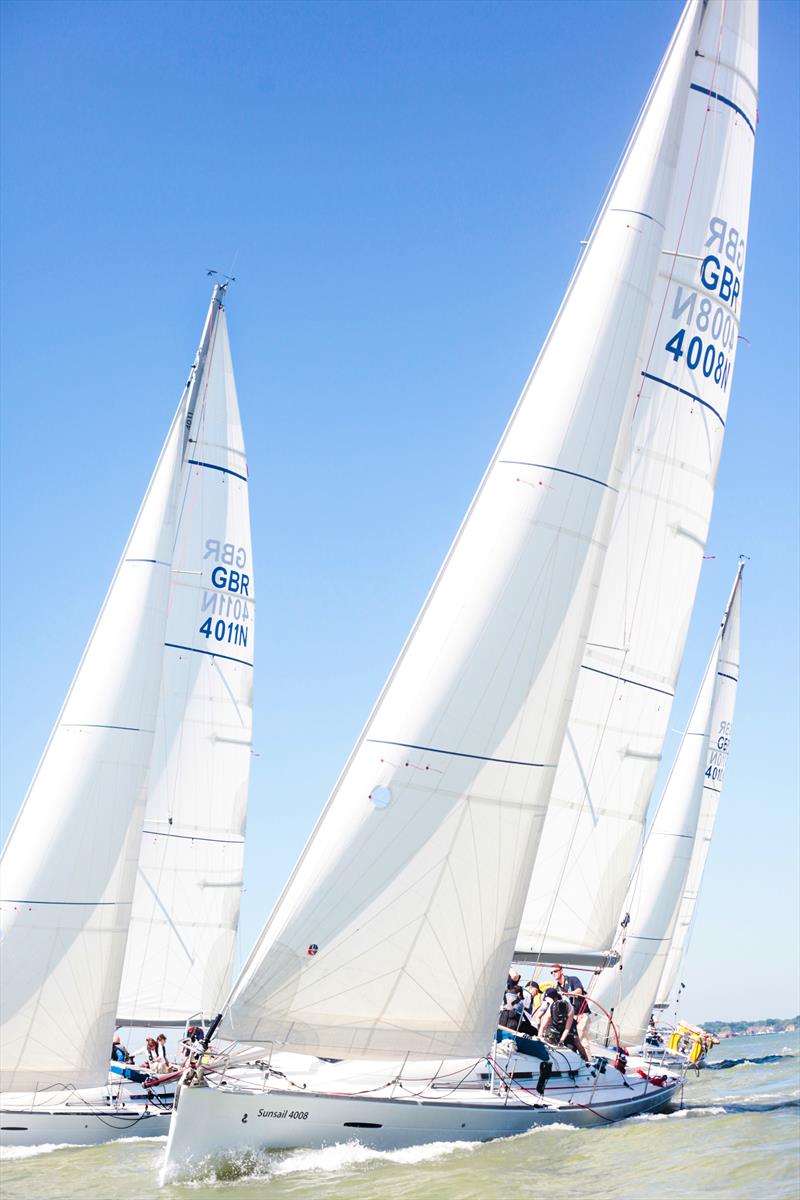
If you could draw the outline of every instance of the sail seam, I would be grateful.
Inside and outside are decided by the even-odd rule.
[[[241,665],[247,666],[252,668],[253,664],[244,660],[210,651],[195,648],[183,645],[165,642],[165,647],[178,649],[222,659],[228,661],[232,661]]]
[[[706,95],[711,98],[719,100],[723,104],[729,107],[742,117],[755,137],[755,129],[747,115],[736,103],[719,93],[698,84],[692,83],[689,89]]]
[[[538,468],[579,478],[606,488],[616,493],[618,489],[603,481],[574,471],[545,464],[516,460],[498,460],[498,465],[518,465]]]
[[[243,845],[243,838],[216,838],[204,836],[174,833],[170,831],[166,831],[162,832],[143,828],[142,835],[166,837],[172,839],[177,839],[220,844],[230,844]]]
[[[164,560],[159,560],[152,558],[148,558],[128,557],[123,561],[134,563],[142,563],[166,566],[171,566],[171,564]]]
[[[12,904],[46,906],[71,906],[94,907],[130,907],[131,902],[73,901],[53,901],[25,899],[27,900],[12,899],[0,901],[0,903]]]
[[[725,422],[721,415],[714,407],[697,395],[675,384],[654,375],[644,370],[641,374],[645,378],[663,385],[684,395],[697,402],[704,407],[708,408],[717,417],[724,428]]]
[[[189,459],[186,460],[188,464],[195,465],[218,471],[224,474],[229,474],[247,483],[248,481],[246,476],[229,468],[199,460]]]
[[[614,212],[628,213],[641,216],[652,221],[664,230],[665,226],[653,216],[640,210],[635,210],[627,208],[610,208],[609,211]]]
[[[369,743],[387,745],[464,758],[506,765],[515,765],[548,769],[555,769],[555,764],[550,764],[499,758],[488,756],[448,750],[433,747],[383,739],[369,738],[364,740]]]
[[[603,671],[599,669],[582,664],[582,669],[616,680],[621,683],[631,684],[631,685],[653,691],[670,697],[674,697],[674,693],[665,689],[661,689],[645,683]]]
[[[153,730],[148,730],[137,727],[118,726],[111,724],[75,722],[71,723],[62,723],[63,728],[107,729],[112,730],[136,732],[153,733]]]

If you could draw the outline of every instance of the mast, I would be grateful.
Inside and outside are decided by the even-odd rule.
[[[516,949],[516,960],[602,964],[615,937],[626,888],[643,839],[646,815],[659,767],[708,534],[739,333],[757,109],[757,4],[751,0],[711,0],[705,5],[690,84],[675,186],[668,212],[659,272],[663,301],[653,311],[642,334],[642,383],[607,556]]]
[[[623,1042],[633,1043],[644,1038],[680,912],[683,907],[696,846],[701,845],[704,861],[710,837],[707,815],[711,806],[716,812],[730,748],[739,666],[742,563],[740,563],[697,699],[625,900],[626,927],[623,932],[620,967],[599,977],[591,995],[607,1010],[613,1010],[615,1023]],[[699,881],[693,879],[690,890],[695,898]]]

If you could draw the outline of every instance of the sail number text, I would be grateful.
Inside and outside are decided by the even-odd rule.
[[[248,555],[244,547],[214,539],[207,539],[204,558],[216,563],[211,570],[212,590],[203,592],[201,603],[201,614],[208,613],[198,630],[207,639],[243,647],[247,646],[251,613],[249,592],[251,580],[249,573],[244,570],[248,562]]]
[[[730,743],[732,723],[724,721],[720,723],[718,732],[709,755],[708,766],[704,777],[721,784],[723,779]]]
[[[683,324],[671,334],[664,347],[676,363],[685,357],[685,365],[692,371],[700,370],[705,378],[710,379],[723,391],[727,391],[733,354],[737,337],[737,309],[741,295],[741,272],[744,265],[745,243],[738,230],[719,217],[713,217],[709,225],[709,235],[705,243],[706,254],[700,264],[700,283],[710,295],[702,295],[690,288],[677,287],[671,317]]]

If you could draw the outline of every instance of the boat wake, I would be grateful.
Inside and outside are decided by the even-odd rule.
[[[225,1183],[247,1178],[268,1180],[300,1173],[334,1173],[376,1162],[412,1165],[434,1161],[457,1151],[472,1151],[481,1143],[460,1141],[434,1143],[388,1151],[381,1151],[366,1147],[354,1140],[318,1149],[283,1152],[249,1150],[210,1157],[193,1164],[186,1170],[170,1176],[163,1182],[185,1182],[190,1179],[193,1184]]]
[[[777,1063],[786,1058],[797,1057],[793,1051],[778,1053],[755,1057],[749,1057],[734,1059],[726,1059],[704,1063],[703,1071],[726,1070],[741,1066],[748,1066]]]

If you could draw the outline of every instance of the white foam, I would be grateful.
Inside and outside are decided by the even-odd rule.
[[[24,1159],[53,1152],[57,1150],[78,1148],[74,1144],[66,1143],[52,1144],[46,1143],[30,1146],[9,1146],[0,1148],[0,1161],[10,1161]]]
[[[373,1150],[354,1141],[318,1149],[298,1152],[278,1161],[269,1163],[269,1174],[276,1176],[308,1171],[333,1172],[373,1161],[384,1161],[407,1165],[429,1162],[459,1150],[475,1150],[476,1143],[461,1141],[433,1143],[390,1151]]]
[[[528,1130],[519,1136],[528,1136],[552,1131],[556,1131],[562,1133],[566,1131],[576,1133],[581,1131],[581,1127],[573,1124],[558,1122],[551,1123],[533,1126],[530,1130]]]
[[[706,1115],[725,1115],[727,1109],[718,1105],[684,1108],[671,1113],[643,1114],[630,1118],[628,1123],[635,1123],[683,1119],[691,1117]]]

